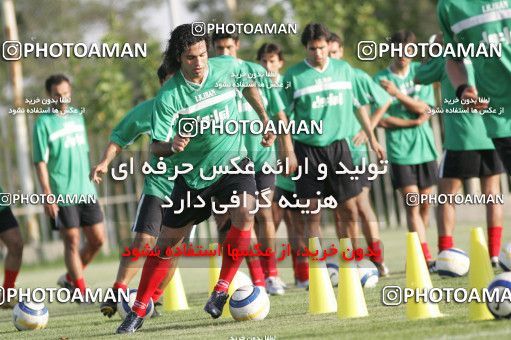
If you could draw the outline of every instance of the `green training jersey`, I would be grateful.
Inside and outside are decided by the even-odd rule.
[[[258,89],[262,99],[264,107],[270,119],[274,119],[280,111],[284,111],[284,104],[276,89],[272,87],[272,83],[270,78],[266,76],[266,71],[261,65],[237,59],[239,63],[245,63],[245,66],[250,73],[250,77],[256,81]],[[261,145],[262,138],[262,134],[256,134],[246,133],[243,137],[244,144],[248,152],[248,156],[254,163],[255,172],[260,172],[265,161],[272,166],[276,166],[275,147],[275,143],[270,147],[265,147]],[[260,121],[259,116],[245,98],[240,94],[238,98],[238,109],[242,120],[253,121]]]
[[[182,72],[177,72],[175,76],[168,80],[160,90],[155,100],[151,128],[153,140],[167,142],[171,142],[178,131],[194,134],[199,131],[195,128],[203,120],[220,124],[228,120],[240,121],[240,116],[238,110],[236,88],[249,80],[243,78],[247,73],[243,63],[238,63],[233,57],[221,56],[209,59],[207,72],[201,84],[194,84],[185,79]],[[194,189],[202,189],[210,186],[220,179],[221,175],[214,172],[214,167],[223,166],[231,167],[231,159],[248,156],[244,146],[240,128],[235,134],[219,133],[213,129],[208,129],[199,134],[193,136],[183,152],[175,154],[170,158],[173,164],[190,163],[194,169],[183,175],[188,186]]]
[[[480,114],[467,112],[467,113],[460,112],[463,108],[456,97],[455,91],[448,77],[445,67],[445,58],[440,57],[438,58],[432,58],[417,68],[417,72],[415,78],[416,82],[423,84],[431,84],[434,82],[440,82],[441,86],[442,102],[442,107],[443,111],[441,115],[444,125],[445,137],[443,145],[444,149],[457,151],[464,150],[479,150],[494,149],[493,141],[487,136],[483,120]],[[470,85],[475,83],[472,65],[468,59],[465,62]]]
[[[486,127],[487,134],[492,138],[511,137],[511,16],[511,0],[494,1],[486,0],[471,1],[467,0],[441,0],[437,8],[440,26],[443,33],[445,43],[460,43],[466,46],[471,43],[475,44],[474,51],[480,43],[487,44],[501,44],[502,57],[487,58],[482,56],[471,58],[475,72],[476,84],[479,96],[490,99],[489,106],[496,109],[496,113],[487,113],[482,116]]]
[[[83,116],[80,114],[72,113],[61,115],[46,112],[37,117],[33,131],[33,163],[46,162],[48,170],[50,185],[53,194],[58,195],[96,195],[96,189],[88,177],[90,168],[89,157],[89,149],[86,130]]]
[[[403,165],[415,165],[435,160],[437,156],[434,142],[433,133],[429,124],[427,122],[415,127],[401,128],[390,128],[386,129],[386,142],[388,158],[391,163]],[[420,64],[416,62],[411,62],[408,73],[403,76],[397,75],[387,68],[377,73],[374,78],[378,85],[382,79],[392,81],[401,92],[415,99],[421,100],[431,106],[435,105],[433,89],[431,85],[420,85],[414,84],[414,80],[416,71]],[[394,97],[392,102],[384,117],[392,116],[407,120],[417,119],[418,115],[409,111]]]
[[[137,138],[143,134],[151,134],[151,125],[152,113],[154,105],[154,98],[140,103],[128,112],[113,130],[110,137],[111,141],[124,148],[133,143]],[[167,179],[174,172],[169,158],[163,158],[168,170],[165,175],[157,175],[153,173],[145,175],[143,193],[147,195],[155,196],[163,200],[166,194],[170,196],[173,189],[174,182]],[[159,159],[152,154],[149,163],[155,169]]]
[[[344,139],[349,137],[348,124],[353,115],[354,98],[359,97],[359,86],[353,69],[347,62],[329,58],[323,70],[316,69],[305,60],[290,68],[286,73],[283,81],[286,94],[286,114],[292,113],[295,120],[299,123],[304,120],[309,127],[311,121],[322,122],[323,126],[323,134],[310,134],[300,133],[293,136],[295,140],[308,145],[322,147],[329,145],[335,141]]]
[[[377,84],[374,81],[367,73],[360,69],[354,68],[355,74],[359,78],[360,90],[359,96],[357,99],[360,105],[372,104],[375,108],[379,108],[389,102],[391,98],[386,91]],[[350,120],[351,126],[349,127],[350,135],[348,139],[348,143],[352,157],[354,165],[361,165],[363,156],[367,158],[368,152],[367,143],[364,143],[358,146],[355,146],[352,140],[354,137],[362,128],[356,116],[352,116],[354,118]]]

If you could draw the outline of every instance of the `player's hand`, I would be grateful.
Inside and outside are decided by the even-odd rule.
[[[284,171],[282,174],[283,176],[288,177],[294,174],[296,171],[298,167],[298,163],[297,158],[295,153],[291,151],[287,151],[282,153],[282,157],[280,158],[284,163],[287,158],[287,161],[289,165],[289,172]]]
[[[431,115],[427,113],[419,115],[419,118],[415,119],[415,125],[417,126],[421,125],[430,119]]]
[[[393,82],[388,80],[382,80],[381,79],[380,84],[388,93],[390,95],[394,97],[400,92],[399,90]]]
[[[270,147],[274,142],[276,138],[276,137],[272,132],[268,131],[268,132],[264,134],[261,143],[261,145],[265,147]],[[265,127],[267,126],[269,121],[266,121],[264,125]]]
[[[99,184],[102,180],[102,176],[107,173],[108,169],[108,165],[102,162],[92,168],[89,175],[89,179],[93,182],[97,184]]]
[[[172,149],[176,152],[182,152],[190,141],[190,137],[185,137],[178,135],[176,135],[173,140],[172,147]]]
[[[365,132],[366,131],[361,130],[353,137],[352,142],[353,142],[355,146],[359,146],[362,144],[367,142],[368,140],[367,136]]]
[[[478,92],[476,88],[472,86],[468,86],[463,92],[461,96],[461,102],[464,107],[468,109],[474,109],[478,111],[482,110],[488,107],[488,103],[483,102],[479,101],[479,99]],[[464,101],[468,101],[465,104]]]
[[[59,208],[57,204],[44,204],[44,208],[45,214],[54,220],[57,218],[58,214]]]
[[[370,144],[371,148],[375,153],[379,161],[384,160],[386,157],[385,151],[381,145],[379,143],[374,136],[370,139]]]

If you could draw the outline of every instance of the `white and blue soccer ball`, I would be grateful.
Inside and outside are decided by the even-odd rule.
[[[122,299],[122,298],[118,301],[117,306],[117,310],[122,320],[124,320],[128,313],[130,312],[133,305],[136,299],[137,291],[137,289],[129,289],[129,300]],[[154,304],[152,299],[150,299],[148,305],[146,309],[146,313],[144,317],[144,319],[150,318],[154,310]]]
[[[502,269],[507,272],[507,271],[511,271],[511,243],[507,243],[502,246],[501,251],[499,255],[499,264]]]
[[[490,299],[487,300],[487,305],[490,312],[497,318],[511,318],[511,301],[509,301],[509,296],[511,296],[511,272],[505,272],[495,276],[495,277],[488,287],[489,296],[493,296],[492,291],[497,290],[499,291],[497,301],[490,301]]]
[[[27,330],[44,329],[48,323],[49,315],[48,310],[43,303],[25,302],[21,301],[17,303],[13,310],[13,323],[17,330],[22,331]]]
[[[443,277],[461,277],[467,275],[469,270],[470,265],[470,261],[468,256],[463,250],[455,248],[450,248],[440,252],[437,258],[435,265],[439,275]]]
[[[333,287],[337,287],[339,282],[339,267],[337,264],[333,263],[327,263],[326,265],[327,269],[330,279],[331,283]]]
[[[360,278],[362,287],[367,288],[374,288],[377,284],[379,280],[379,273],[376,267],[371,261],[367,260],[362,260],[357,262],[358,271]]]
[[[270,308],[270,301],[265,291],[260,287],[251,285],[247,285],[239,288],[233,293],[229,301],[230,312],[233,318],[238,321],[255,320],[263,320],[268,315]]]
[[[252,285],[253,283],[251,279],[247,274],[240,270],[238,270],[233,279],[231,283],[234,287],[234,290],[241,287],[249,285]]]

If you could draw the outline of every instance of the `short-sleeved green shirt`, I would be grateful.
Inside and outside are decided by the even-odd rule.
[[[356,76],[359,77],[360,90],[358,101],[360,105],[372,104],[374,107],[378,108],[389,102],[391,98],[386,91],[377,84],[374,81],[367,73],[360,69],[354,68]],[[362,128],[357,118],[354,117],[350,120],[351,124],[350,131],[350,136],[347,141],[351,152],[354,165],[360,165],[363,157],[367,157],[368,150],[366,142],[358,146],[355,146],[352,140],[354,137]]]
[[[483,114],[483,118],[488,136],[492,138],[511,137],[511,32],[511,17],[509,13],[511,6],[511,0],[498,1],[484,0],[441,0],[437,6],[439,22],[444,38],[445,43],[461,43],[466,47],[471,43],[477,45],[473,48],[476,50],[479,44],[501,43],[502,56],[489,58],[481,56],[471,59],[475,73],[476,85],[479,96],[490,99],[489,105],[498,112]],[[499,114],[502,107],[503,113]]]
[[[476,113],[466,113],[460,112],[463,108],[456,97],[455,91],[448,77],[445,67],[445,58],[440,57],[438,58],[432,58],[418,68],[415,78],[416,82],[423,84],[431,84],[434,82],[440,82],[441,86],[443,112],[441,116],[444,124],[445,138],[443,145],[444,149],[457,151],[466,150],[481,150],[494,149],[493,141],[487,136],[483,120],[480,114]],[[469,60],[465,62],[470,85],[475,83],[473,69]]]
[[[386,129],[386,142],[388,158],[391,163],[402,165],[414,165],[429,162],[435,160],[437,156],[434,141],[433,133],[429,123],[424,123],[419,126],[406,128],[392,128]],[[420,64],[416,62],[410,63],[408,75],[400,76],[394,73],[388,68],[377,73],[374,78],[377,85],[383,79],[392,81],[400,91],[415,99],[419,99],[431,106],[434,106],[434,97],[432,85],[418,85],[414,83],[416,71]],[[384,117],[392,116],[407,120],[416,119],[417,115],[409,111],[394,97],[391,105],[386,113]]]
[[[209,59],[207,73],[204,78],[202,84],[194,84],[186,80],[181,72],[177,72],[175,76],[167,81],[160,90],[155,100],[151,128],[153,140],[167,142],[171,142],[180,129],[190,132],[184,125],[197,124],[201,120],[208,120],[220,123],[226,120],[240,121],[240,115],[238,111],[236,87],[246,81],[243,75],[248,73],[242,63],[238,63],[233,57],[221,56]],[[221,174],[214,174],[213,167],[224,166],[231,167],[231,160],[237,157],[247,157],[240,128],[236,134],[218,133],[211,129],[207,129],[203,134],[198,134],[191,138],[184,151],[170,157],[173,164],[190,163],[194,169],[183,176],[189,188],[202,189],[210,186],[220,179]]]
[[[255,80],[266,111],[270,119],[274,119],[280,111],[284,111],[284,105],[276,89],[272,87],[272,83],[270,78],[266,76],[266,70],[260,65],[251,62],[243,61],[238,59],[238,62],[247,64],[245,66]],[[262,138],[262,134],[254,134],[248,133],[243,136],[244,143],[248,153],[248,157],[254,162],[255,173],[261,171],[263,165],[266,161],[270,165],[274,166],[276,162],[275,151],[275,143],[270,147],[265,147],[261,145]],[[249,121],[260,121],[259,116],[245,98],[241,94],[238,98],[238,102],[241,119]]]
[[[33,132],[33,163],[46,162],[49,174],[50,186],[53,194],[58,195],[66,195],[70,194],[83,195],[96,195],[96,189],[88,177],[90,168],[89,157],[89,149],[86,130],[83,116],[81,114],[71,113],[63,115],[54,114],[49,112],[41,114],[36,120]]]
[[[283,83],[286,95],[286,114],[293,114],[294,119],[298,122],[305,121],[309,127],[311,121],[322,122],[323,126],[323,134],[310,134],[300,133],[293,136],[294,140],[311,146],[322,147],[329,145],[335,141],[344,139],[349,137],[350,120],[354,118],[353,106],[360,90],[358,81],[353,69],[347,62],[329,58],[327,64],[323,70],[316,69],[305,60],[291,67],[285,74]]]
[[[151,125],[152,113],[154,105],[154,98],[140,103],[128,112],[113,130],[110,137],[111,141],[124,148],[133,143],[137,138],[143,134],[150,134],[151,130]],[[170,195],[173,189],[174,182],[167,179],[174,171],[169,158],[164,158],[168,172],[164,175],[157,175],[153,173],[145,175],[143,193],[147,195],[152,195],[164,200],[165,195]],[[156,156],[152,155],[148,162],[154,169],[159,160]]]

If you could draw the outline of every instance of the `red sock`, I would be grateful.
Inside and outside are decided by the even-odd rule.
[[[68,282],[71,283],[73,282],[73,280],[68,272],[67,274],[66,272],[66,276],[65,277]]]
[[[154,256],[146,258],[138,288],[136,300],[133,305],[132,310],[134,312],[140,317],[144,317],[149,300],[154,294],[156,290],[167,275],[170,268],[171,262],[171,258],[164,259]]]
[[[85,293],[86,287],[85,281],[83,277],[78,279],[77,279],[73,281],[73,283],[76,289],[77,289],[83,294]]]
[[[501,244],[502,228],[501,226],[491,226],[493,227],[488,227],[488,241],[489,253],[490,257],[499,256]]]
[[[368,246],[368,251],[376,254],[378,255],[370,256],[370,260],[373,262],[378,263],[382,263],[383,261],[383,256],[381,248],[381,243],[378,239],[378,241],[371,242]]]
[[[278,276],[277,263],[276,258],[274,254],[273,254],[269,256],[264,256],[260,257],[261,265],[262,265],[265,278],[267,278],[271,276],[275,277]]]
[[[159,288],[157,288],[154,292],[152,296],[152,299],[154,303],[158,301],[163,293],[164,293],[164,290],[163,290]]]
[[[116,281],[113,286],[113,290],[116,291],[120,290],[124,291],[128,289],[128,286],[125,284],[121,282],[118,282]]]
[[[14,288],[15,286],[15,282],[19,271],[13,271],[5,269],[4,272],[4,279],[3,288],[5,289]]]
[[[263,271],[262,265],[262,261],[258,258],[250,258],[252,259],[247,258],[247,264],[253,284],[256,286],[264,286],[265,284],[265,275]]]
[[[421,245],[426,262],[428,262],[432,260],[432,256],[431,256],[427,242],[423,242],[425,243],[421,243]]]
[[[227,234],[223,244],[222,260],[222,264],[219,279],[214,289],[216,292],[226,292],[244,257],[238,257],[235,261],[228,253],[228,245],[232,249],[236,248],[240,251],[248,251],[250,244],[251,230],[241,230],[232,225]]]
[[[449,249],[454,247],[453,237],[451,236],[439,236],[438,240],[438,244],[439,252],[443,251],[444,250]]]
[[[303,261],[298,261],[296,262],[297,280],[301,281],[305,281],[309,280],[309,264],[307,260]]]

